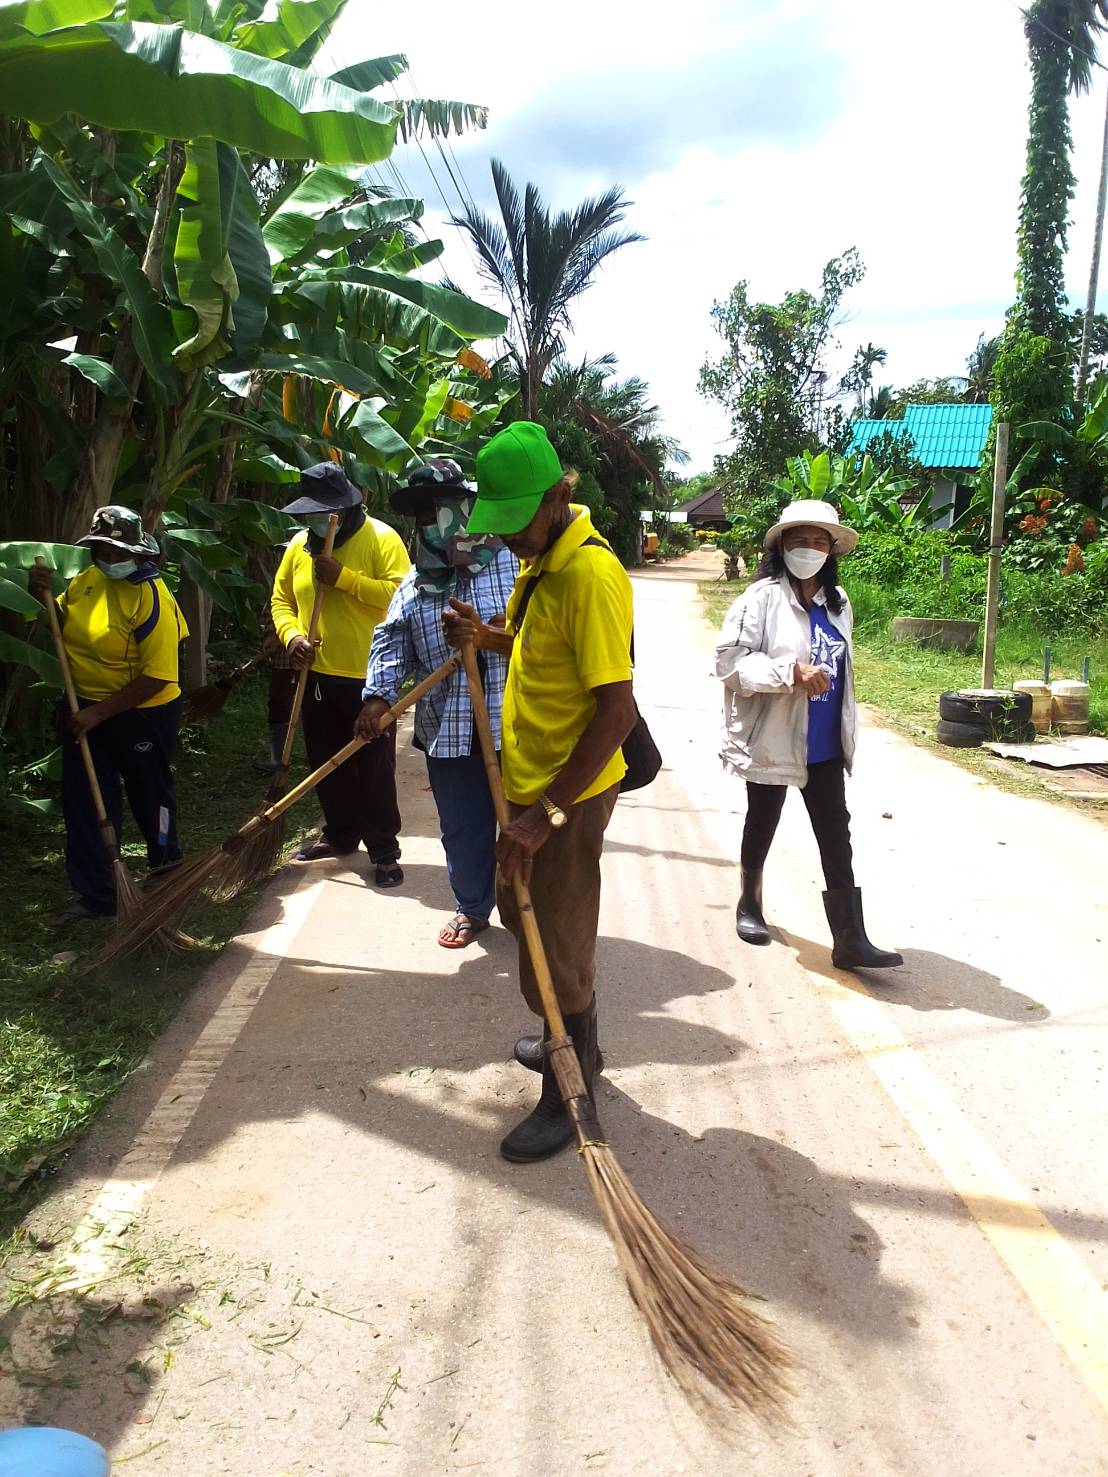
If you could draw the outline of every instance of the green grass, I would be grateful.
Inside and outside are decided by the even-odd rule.
[[[938,695],[945,690],[981,686],[981,655],[939,652],[905,642],[894,642],[888,632],[895,611],[884,592],[866,585],[850,591],[855,612],[856,689],[859,699],[881,710],[897,725],[913,733],[920,727],[933,729],[938,717]],[[1108,732],[1108,636],[1053,639],[1038,631],[1004,626],[1002,614],[997,643],[996,686],[1009,687],[1014,681],[1041,678],[1043,647],[1051,645],[1053,678],[1079,678],[1084,656],[1091,658],[1090,717],[1092,732]],[[718,625],[741,587],[737,585],[704,584],[702,590],[708,620]]]
[[[221,947],[239,928],[254,899],[249,895],[221,905],[204,898],[188,912],[187,925],[199,947],[168,959],[145,953],[102,976],[88,974],[87,965],[112,925],[91,922],[53,930],[47,921],[70,897],[62,863],[63,832],[60,820],[4,815],[6,845],[0,857],[0,884],[6,905],[0,917],[0,1241],[32,1204],[68,1147],[85,1131],[103,1105],[137,1064]],[[181,843],[187,855],[204,850],[237,829],[263,798],[268,781],[252,767],[265,749],[265,677],[239,684],[221,715],[210,723],[206,738],[194,729],[185,733],[176,765]],[[125,821],[125,848],[133,875],[141,876],[144,856],[129,815]],[[290,817],[290,838],[309,826],[315,813],[309,799]]]

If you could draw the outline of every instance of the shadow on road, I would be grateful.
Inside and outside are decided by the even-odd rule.
[[[903,968],[877,971],[836,972],[845,987],[857,990],[861,983],[865,993],[875,992],[883,1001],[922,1012],[959,1010],[1023,1024],[1039,1024],[1050,1018],[1050,1011],[1041,1003],[1004,985],[997,977],[968,963],[928,951],[905,949]],[[788,941],[802,967],[825,973],[831,968],[830,947],[789,933]]]

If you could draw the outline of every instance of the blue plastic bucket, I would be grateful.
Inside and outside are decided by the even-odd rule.
[[[33,1427],[0,1431],[0,1477],[110,1477],[110,1460],[102,1447],[87,1437],[57,1428]]]

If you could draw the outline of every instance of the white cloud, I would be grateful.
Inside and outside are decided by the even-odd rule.
[[[519,179],[532,178],[558,207],[617,182],[634,202],[626,223],[650,239],[613,257],[577,310],[573,346],[578,353],[617,352],[622,372],[644,375],[673,433],[705,468],[727,439],[726,419],[695,392],[698,367],[716,350],[708,310],[742,278],[759,299],[774,300],[793,287],[817,287],[823,263],[855,244],[869,270],[846,304],[849,320],[841,328],[843,366],[857,343],[873,340],[890,351],[885,377],[895,383],[960,372],[980,332],[997,332],[1013,292],[1015,233],[1026,131],[1027,75],[1021,13],[1015,0],[930,0],[926,6],[889,0],[877,7],[854,0],[693,0],[662,10],[623,0],[567,0],[555,11],[490,0],[474,14],[434,0],[412,14],[351,6],[329,49],[336,65],[396,50],[409,54],[415,91],[489,104],[491,130],[454,146],[471,187],[484,196],[489,154],[501,151]],[[1084,301],[1107,77],[1099,71],[1092,96],[1072,102],[1077,187],[1068,268],[1071,295]],[[446,226],[448,271],[470,285],[475,277],[459,237]],[[420,190],[431,185],[417,153],[408,149],[397,156],[402,175]],[[428,229],[434,233],[446,212],[430,187]],[[436,154],[430,156],[453,207],[453,191]]]

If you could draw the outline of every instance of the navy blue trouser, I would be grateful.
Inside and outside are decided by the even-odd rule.
[[[496,818],[482,756],[477,753],[463,758],[445,759],[426,758],[428,774],[439,817],[442,842],[446,855],[447,869],[458,912],[475,921],[488,921],[495,902],[496,862],[495,858]]]
[[[123,835],[123,791],[146,843],[148,864],[153,869],[181,859],[176,830],[176,798],[171,762],[177,743],[181,699],[175,701],[152,708],[134,709],[114,716],[92,730],[87,737],[106,811],[119,841]],[[116,909],[114,879],[98,824],[93,800],[80,750],[67,732],[62,735],[62,800],[66,831],[66,871],[74,891],[91,911],[113,915]]]

